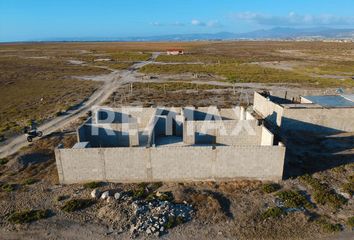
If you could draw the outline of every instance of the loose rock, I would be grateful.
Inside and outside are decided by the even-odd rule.
[[[110,196],[109,191],[107,191],[103,193],[102,192],[101,199],[105,200],[106,199]]]
[[[120,193],[115,193],[114,196],[115,199],[118,200],[122,197],[122,194]]]
[[[100,198],[100,196],[101,192],[97,189],[94,189],[91,193],[91,197],[96,199]]]

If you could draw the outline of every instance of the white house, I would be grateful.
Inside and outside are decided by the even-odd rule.
[[[184,53],[183,49],[168,49],[167,51],[167,55],[183,55]]]

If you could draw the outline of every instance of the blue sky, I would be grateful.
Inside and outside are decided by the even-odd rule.
[[[239,0],[114,0],[0,0],[0,41],[11,41],[44,40],[54,38],[106,37],[151,36],[157,35],[189,33],[243,32],[276,27],[331,27],[354,28],[354,0]]]

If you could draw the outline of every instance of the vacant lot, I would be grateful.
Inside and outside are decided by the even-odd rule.
[[[34,59],[15,57],[0,57],[0,93],[1,97],[0,110],[0,134],[10,131],[18,132],[31,119],[35,119],[40,122],[48,118],[54,117],[57,112],[66,110],[82,101],[91,94],[100,85],[94,82],[73,80],[72,76],[92,74],[98,74],[106,72],[105,70],[96,68],[78,66],[74,66],[64,61],[53,59]]]
[[[252,96],[245,95],[241,95],[239,90],[235,94],[230,87],[215,86],[206,84],[195,84],[179,82],[169,82],[167,83],[133,83],[133,90],[131,93],[131,85],[127,85],[121,88],[116,92],[112,96],[109,100],[108,104],[114,107],[123,106],[142,106],[146,107],[155,106],[181,107],[186,106],[194,106],[203,107],[208,106],[231,107],[240,102],[243,106],[248,104],[250,99],[246,98]]]
[[[157,196],[174,196],[168,200],[174,203],[186,202],[192,204],[194,211],[191,222],[169,221],[166,238],[177,239],[318,239],[325,237],[341,238],[352,235],[354,205],[353,198],[353,153],[353,132],[334,136],[321,138],[303,133],[291,133],[286,141],[289,148],[285,169],[286,179],[278,183],[263,183],[256,181],[213,182],[195,183],[123,184],[102,183],[78,184],[59,187],[53,149],[61,143],[70,148],[76,141],[75,128],[84,119],[80,119],[61,132],[46,136],[15,154],[0,161],[0,235],[6,239],[37,239],[39,235],[54,239],[75,238],[83,236],[87,239],[129,239],[133,210],[132,200],[148,201]],[[170,79],[140,76],[139,82],[125,85],[114,93],[106,104],[115,107],[123,105],[148,106],[208,106],[231,107],[238,103],[248,105],[252,98],[253,85],[239,85],[236,91],[232,86],[213,84],[208,81],[249,82],[276,83],[267,88],[292,87],[292,83],[302,86],[308,85],[320,89],[328,86],[353,87],[350,77],[353,73],[354,44],[327,43],[271,42],[195,42],[191,43],[81,43],[0,45],[0,122],[2,132],[16,132],[32,118],[42,121],[86,99],[102,83],[76,80],[73,76],[94,75],[110,72],[103,68],[122,69],[129,68],[133,62],[145,60],[151,57],[151,52],[164,51],[169,48],[184,48],[188,54],[183,56],[159,56],[157,61],[173,63],[170,65],[151,65],[144,68],[142,72],[174,74]],[[128,198],[120,201],[104,200],[91,201],[91,187],[127,194]],[[220,78],[208,75],[207,82],[187,74],[192,79],[178,78],[178,74],[187,72],[216,74],[227,78]],[[189,83],[190,79],[199,83]],[[339,232],[345,235],[333,235]]]
[[[228,81],[238,83],[247,83],[251,82],[266,83],[279,83],[302,84],[307,86],[328,87],[354,87],[354,82],[348,76],[346,80],[341,80],[309,75],[301,73],[300,71],[290,71],[264,67],[253,64],[224,63],[226,64],[175,64],[177,65],[170,64],[166,65],[152,64],[145,66],[141,69],[141,73],[154,74],[180,74],[188,72],[191,73],[203,73],[219,75],[227,78]]]
[[[293,83],[317,87],[353,87],[354,83],[351,77],[354,76],[354,54],[352,50],[354,48],[354,44],[326,43],[309,43],[269,42],[265,43],[259,42],[239,42],[237,43],[228,42],[224,43],[212,43],[191,49],[186,55],[174,56],[160,55],[156,61],[171,63],[167,65],[152,64],[144,67],[141,72],[149,74],[179,74],[188,72],[193,73],[206,73],[219,75],[225,77],[232,82],[250,82],[273,83]]]
[[[0,94],[2,98],[0,105],[0,139],[22,132],[22,127],[26,126],[31,119],[35,119],[40,123],[57,115],[68,110],[88,98],[102,84],[98,82],[77,80],[76,76],[97,75],[111,72],[105,69],[128,69],[135,61],[143,61],[150,58],[152,54],[139,51],[129,51],[110,47],[102,49],[97,44],[98,49],[83,46],[74,44],[4,44],[0,46]]]

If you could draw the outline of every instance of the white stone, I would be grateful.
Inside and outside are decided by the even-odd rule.
[[[121,198],[121,193],[115,193],[114,196],[115,199],[118,200]]]
[[[110,194],[109,195],[109,191],[105,191],[107,192],[102,193],[101,198],[102,199],[104,200],[108,198]]]
[[[98,189],[94,189],[91,193],[91,197],[97,199],[99,198],[101,193]]]

